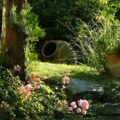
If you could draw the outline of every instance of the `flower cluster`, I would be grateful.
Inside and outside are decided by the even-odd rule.
[[[65,100],[63,100],[58,103],[59,108],[60,108],[64,111],[66,111],[68,106],[68,102]]]
[[[27,82],[28,84],[32,84],[35,88],[41,83],[41,81],[39,77],[39,76],[33,74],[28,78]]]
[[[17,89],[17,93],[22,96],[20,97],[24,100],[28,100],[31,95],[31,90],[32,92],[33,86],[30,84],[25,85],[27,86],[22,85]]]
[[[65,85],[69,84],[70,80],[70,78],[66,76],[63,78],[63,84]]]
[[[87,111],[89,108],[89,102],[86,100],[79,99],[77,102],[74,102],[74,101],[70,103],[70,106],[68,108],[69,111],[73,111],[79,114],[86,115]]]
[[[20,72],[21,70],[21,68],[18,64],[14,66],[14,70],[17,72]]]
[[[33,90],[37,88],[40,83],[41,82],[39,77],[37,75],[33,75],[33,74],[28,78],[27,82],[28,84],[24,86],[25,85],[21,85],[17,90],[17,93],[22,96],[20,97],[24,100],[28,100],[32,94],[31,93]]]
[[[64,109],[65,105],[62,103],[66,103],[66,110],[67,108],[69,112],[74,112],[78,114],[85,115],[87,114],[87,110],[89,109],[90,103],[86,100],[79,99],[76,103],[75,101],[71,102],[68,106],[68,103],[64,100],[65,101],[61,101],[61,105]],[[64,77],[62,82],[64,87],[66,86],[64,85],[68,85],[70,82],[70,78],[66,76]]]
[[[3,108],[8,108],[10,106],[9,103],[5,102],[6,101],[1,101],[0,104],[0,109]]]

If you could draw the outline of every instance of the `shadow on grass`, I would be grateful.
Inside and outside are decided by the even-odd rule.
[[[119,79],[118,79],[106,74],[102,75],[104,74],[91,73],[81,72],[72,72],[68,74],[65,75],[68,76],[71,78],[78,79],[79,80],[83,80],[90,81],[94,83],[96,83],[107,86],[111,86],[112,84],[112,86],[118,82],[119,82]],[[57,85],[61,83],[62,82],[62,78],[64,77],[62,73],[61,75],[57,76],[58,75],[50,77],[46,79],[45,78],[45,82],[50,84]]]

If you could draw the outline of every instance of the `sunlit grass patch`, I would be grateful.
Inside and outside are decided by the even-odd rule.
[[[55,81],[61,80],[65,75],[71,77],[69,78],[74,78],[82,80],[90,80],[88,81],[99,83],[99,84],[110,85],[115,83],[116,85],[116,78],[114,78],[108,75],[104,75],[100,74],[97,70],[93,68],[82,64],[80,65],[71,65],[61,64],[45,63],[38,61],[31,61],[28,66],[28,68],[31,73],[35,73],[35,74],[39,75],[42,80],[48,79],[52,81],[52,80]]]
[[[97,75],[99,74],[96,69],[92,68],[88,66],[82,65],[84,64],[78,65],[72,65],[60,64],[44,63],[37,61],[32,61],[29,65],[28,67],[29,71],[34,73],[37,74],[43,78],[55,76],[59,76],[57,77],[61,76],[61,77],[65,75],[73,76],[74,74],[79,73],[93,74]],[[78,76],[77,74],[77,78],[80,78],[79,74]]]

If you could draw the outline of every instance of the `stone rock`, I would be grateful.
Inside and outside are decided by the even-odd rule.
[[[69,96],[70,95],[74,100],[80,99],[79,98],[91,100],[95,102],[100,101],[101,97],[104,93],[104,89],[103,88],[100,84],[94,83],[90,81],[81,80],[77,79],[71,79],[70,83],[66,86],[66,94],[67,92]]]
[[[104,104],[100,106],[96,109],[96,113],[100,115],[119,115],[120,117],[120,103],[116,103],[112,104],[113,103],[106,103],[108,104]]]
[[[115,115],[111,115],[107,116],[97,116],[93,119],[91,120],[120,120],[120,115],[114,116]]]
[[[72,94],[80,93],[87,92],[103,92],[104,90],[102,86],[96,83],[95,83],[88,81],[76,79],[71,79],[70,83],[69,84],[68,86],[67,84],[67,88],[71,93]]]

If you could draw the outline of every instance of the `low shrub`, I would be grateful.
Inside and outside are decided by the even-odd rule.
[[[22,83],[17,76],[15,77],[14,78],[12,74],[8,69],[1,67],[0,68],[0,117],[2,120],[6,120],[10,119],[10,120],[14,119],[16,120],[21,119],[28,120],[32,119],[37,120],[52,120],[57,119],[57,115],[58,113],[62,113],[63,114],[63,118],[67,116],[64,114],[71,113],[83,115],[85,115],[86,114],[89,107],[89,104],[87,100],[83,100],[81,99],[77,102],[75,103],[77,107],[76,109],[72,102],[68,100],[68,102],[64,96],[58,97],[60,96],[56,93],[59,91],[53,91],[49,86],[45,85],[43,81],[40,80],[39,76],[35,75],[36,74],[31,74],[28,78],[26,82],[27,83]],[[64,77],[61,85],[64,85],[64,88],[61,88],[61,86],[59,86],[60,88],[61,94],[65,94],[64,90],[65,86],[65,85],[69,84],[70,80],[69,77]],[[74,110],[70,110],[71,107]],[[85,111],[83,111],[83,108],[85,108]],[[18,67],[16,66],[15,68],[17,69]]]
[[[0,118],[4,119],[2,120],[13,119],[36,119],[36,120],[41,118],[41,115],[44,119],[46,115],[51,118],[53,116],[55,108],[55,103],[56,105],[57,101],[56,95],[54,95],[52,90],[51,90],[49,86],[46,86],[43,82],[42,84],[38,76],[34,75],[31,75],[28,80],[26,86],[24,82],[23,84],[19,79],[13,77],[10,71],[5,68],[1,67],[0,68]],[[6,117],[1,117],[4,116]]]

